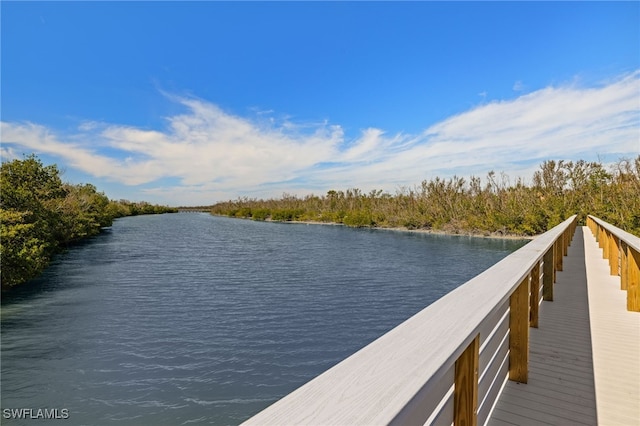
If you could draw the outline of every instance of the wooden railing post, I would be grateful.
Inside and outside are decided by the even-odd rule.
[[[548,301],[553,301],[553,295],[554,273],[554,259],[553,246],[546,252],[543,257],[543,300]]]
[[[629,246],[627,246],[627,254],[628,270],[627,274],[628,278],[627,287],[627,310],[629,311],[640,312],[640,253],[634,250]]]
[[[530,304],[530,326],[538,329],[539,309],[540,281],[540,263],[538,262],[533,268],[531,272],[531,281]]]
[[[620,244],[620,270],[621,290],[627,290],[628,286],[628,272],[629,270],[627,253],[628,251],[628,246],[621,239]]]
[[[594,217],[589,217],[587,222],[590,226],[602,250],[603,258],[607,260],[609,265],[610,274],[614,276],[620,276],[620,289],[626,291],[627,303],[627,311],[640,312],[640,242],[637,238],[623,230]]]
[[[611,233],[610,244],[609,254],[610,274],[618,277],[619,273],[618,267],[619,269],[619,240]]]
[[[554,284],[557,280],[557,240],[553,245],[552,247],[553,255],[552,263],[553,267],[553,278]]]
[[[509,324],[510,328],[509,341],[509,379],[521,383],[527,383],[528,377],[529,330],[529,287],[530,275],[527,275],[512,294],[510,297],[510,313]]]
[[[603,251],[603,259],[609,259],[610,239],[610,234],[607,230],[603,230],[603,237],[602,239],[603,243],[602,247]]]
[[[563,263],[565,254],[564,251],[564,245],[565,235],[563,232],[559,238],[558,242],[559,244],[560,251],[559,256],[559,266],[558,270],[563,272]]]
[[[557,239],[554,245],[555,259],[555,267],[556,271],[562,271],[563,269],[563,252],[561,244],[561,237]]]
[[[457,360],[455,364],[454,405],[454,426],[477,426],[478,398],[479,364],[479,334],[474,339]]]

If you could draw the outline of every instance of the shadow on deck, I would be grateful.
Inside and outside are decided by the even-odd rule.
[[[564,271],[558,273],[554,291],[554,302],[541,302],[539,328],[530,330],[530,351],[529,380],[527,384],[507,383],[489,422],[490,425],[538,425],[542,424],[563,425],[640,425],[640,315],[627,311],[625,294],[620,289],[619,277],[609,276],[607,263],[602,258],[602,253],[587,227],[578,228],[564,264]]]

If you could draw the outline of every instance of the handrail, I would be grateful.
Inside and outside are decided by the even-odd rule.
[[[627,294],[627,311],[640,312],[640,238],[635,236],[596,217],[589,215],[587,218],[587,225],[591,230],[599,245],[603,250],[603,257],[609,261],[611,275],[620,276],[620,282],[621,290],[626,290]]]
[[[432,304],[362,349],[246,421],[245,425],[296,424],[446,424],[467,425],[484,424],[488,419],[507,379],[526,383],[528,376],[528,348],[529,326],[537,327],[538,308],[541,298],[552,301],[556,270],[562,270],[562,260],[576,227],[576,216],[572,216]]]

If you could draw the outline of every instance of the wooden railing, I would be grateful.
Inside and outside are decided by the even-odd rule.
[[[640,238],[626,232],[604,221],[593,216],[588,216],[587,221],[587,225],[590,229],[603,250],[603,257],[609,261],[611,275],[620,276],[620,281],[621,289],[627,292],[627,311],[640,312]]]
[[[293,424],[351,425],[362,424],[436,424],[475,425],[487,422],[507,379],[526,383],[528,378],[529,328],[538,326],[538,307],[542,300],[553,300],[553,286],[557,269],[562,271],[562,262],[576,227],[576,217],[573,216],[443,297],[362,349],[248,420],[246,425]]]

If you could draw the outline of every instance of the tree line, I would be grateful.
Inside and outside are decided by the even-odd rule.
[[[634,159],[622,159],[609,168],[599,162],[550,160],[542,163],[529,184],[520,178],[513,181],[505,174],[488,173],[484,182],[474,175],[467,179],[457,176],[447,179],[433,178],[413,187],[400,188],[393,194],[379,190],[364,192],[356,188],[343,191],[330,190],[323,196],[310,195],[303,197],[287,194],[278,199],[253,199],[245,197],[212,205],[211,214],[258,220],[334,222],[354,227],[397,227],[469,234],[530,236],[542,233],[576,213],[582,224],[588,214],[594,215],[634,234],[640,235],[640,156]]]
[[[45,166],[34,154],[24,158],[2,163],[0,177],[0,254],[1,264],[0,275],[3,290],[22,283],[38,275],[49,263],[52,256],[71,244],[99,233],[103,227],[110,227],[115,218],[126,216],[174,212],[178,209],[141,202],[131,202],[126,200],[112,201],[92,184],[70,184],[62,181],[60,172],[56,165]]]

